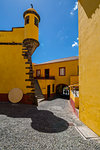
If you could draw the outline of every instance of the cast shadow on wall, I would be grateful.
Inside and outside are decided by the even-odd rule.
[[[89,19],[90,18],[92,17],[92,13],[93,15],[98,7],[99,9],[100,1],[100,0],[79,0],[79,2],[83,8]]]
[[[56,133],[61,132],[65,130],[67,130],[68,126],[69,126],[68,122],[63,119],[60,118],[56,116],[51,112],[46,110],[38,110],[37,107],[36,107],[32,105],[14,104],[0,104],[0,115],[5,115],[12,118],[32,118],[30,119],[32,120],[31,127],[34,129],[40,132],[49,133]],[[22,120],[23,123],[23,119]],[[16,125],[16,122],[15,123]]]

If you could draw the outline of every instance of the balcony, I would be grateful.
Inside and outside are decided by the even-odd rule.
[[[44,80],[55,80],[55,76],[50,76],[48,77],[34,77],[34,79],[38,79],[41,80],[39,79]]]

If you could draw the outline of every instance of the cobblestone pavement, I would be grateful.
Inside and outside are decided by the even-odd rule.
[[[15,104],[0,104],[0,150],[100,150],[100,141],[91,139],[85,140],[78,132],[75,127],[76,126],[81,126],[83,125],[75,116],[72,112],[72,110],[69,104],[68,100],[60,99],[55,99],[51,101],[46,101],[40,102],[38,108],[35,107],[31,105]]]

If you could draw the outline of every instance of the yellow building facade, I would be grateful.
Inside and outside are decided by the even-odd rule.
[[[62,90],[65,86],[69,86],[70,84],[70,82],[76,83],[76,79],[77,81],[78,83],[78,65],[79,67],[78,61],[78,57],[76,56],[74,57],[65,58],[61,59],[55,60],[40,64],[33,64],[34,70],[34,78],[37,79],[43,94],[46,99],[50,97],[52,97],[56,94],[60,92],[61,92],[61,93],[62,95]],[[72,80],[72,76],[77,76],[75,77],[77,78],[73,77],[73,79]],[[71,77],[71,82],[70,80]],[[60,90],[61,88],[61,91]]]
[[[79,117],[82,122],[83,122],[96,133],[100,136],[100,39],[100,1],[98,0],[79,0],[79,45],[79,75],[80,73],[79,80]]]
[[[35,97],[34,90],[35,92],[34,85],[33,70],[32,65],[31,56],[35,50],[39,45],[38,38],[39,25],[40,17],[36,11],[32,8],[29,9],[25,11],[23,16],[25,21],[25,25],[24,27],[12,28],[12,31],[1,31],[0,29],[0,72],[1,70],[0,77],[1,80],[0,85],[0,101],[9,101],[13,103],[18,103],[16,102],[32,104],[37,104]]]
[[[72,84],[68,87],[70,87],[70,103],[76,116],[79,117],[79,82],[76,83],[78,84]],[[73,78],[75,79],[75,83],[77,78]],[[78,81],[79,81],[79,80],[78,79]]]

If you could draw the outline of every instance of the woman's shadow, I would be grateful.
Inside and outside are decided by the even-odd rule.
[[[37,107],[36,107],[32,105],[15,104],[10,104],[6,103],[8,104],[0,104],[0,115],[7,115],[8,117],[17,118],[31,118],[32,120],[31,127],[36,130],[40,132],[49,133],[56,133],[61,132],[67,129],[69,125],[68,122],[63,119],[60,118],[56,116],[51,112],[46,110],[38,110]]]

